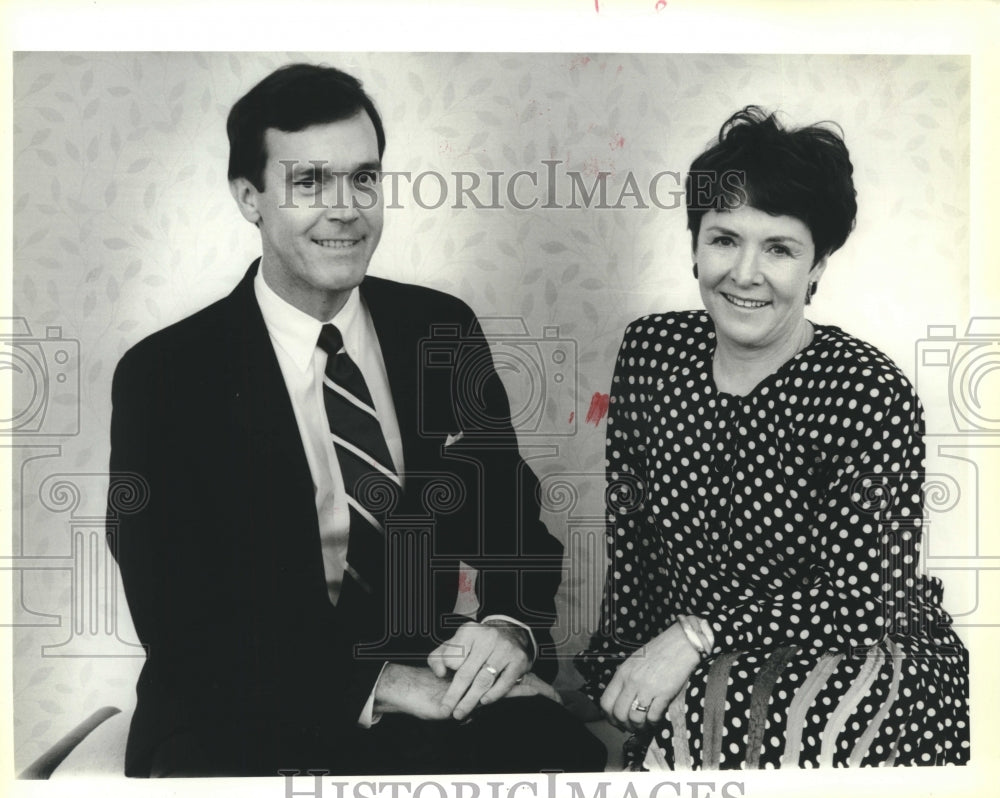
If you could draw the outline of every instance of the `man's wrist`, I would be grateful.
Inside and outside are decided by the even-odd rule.
[[[398,691],[398,684],[403,675],[400,669],[406,667],[395,663],[387,662],[383,668],[375,686],[373,693],[374,699],[372,707],[374,715],[379,717],[385,714],[391,714],[401,711],[395,701],[394,698]]]
[[[378,723],[381,718],[382,712],[378,711],[376,707],[376,694],[381,680],[385,670],[391,663],[385,662],[382,667],[359,717],[357,722],[360,727],[365,728],[369,728]]]
[[[508,616],[498,615],[493,615],[485,618],[481,621],[482,625],[505,629],[515,639],[525,652],[533,665],[537,654],[537,650],[533,635],[527,626]]]

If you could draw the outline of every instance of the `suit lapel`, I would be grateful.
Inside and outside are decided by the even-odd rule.
[[[282,530],[284,553],[310,563],[310,578],[317,579],[325,594],[325,579],[322,569],[321,549],[312,478],[287,388],[254,292],[253,282],[260,260],[253,263],[245,276],[224,302],[228,315],[223,328],[229,340],[225,349],[233,355],[230,363],[233,418],[246,445],[248,461],[256,465],[249,471],[255,484],[247,485],[247,502],[260,507],[263,517],[269,508],[280,507],[287,521]]]
[[[252,264],[249,271],[228,298],[232,319],[228,327],[234,359],[234,380],[242,418],[248,426],[248,432],[269,436],[276,435],[295,444],[289,447],[290,451],[301,454],[304,463],[305,456],[299,436],[291,403],[275,353],[254,293],[253,282],[259,260]]]

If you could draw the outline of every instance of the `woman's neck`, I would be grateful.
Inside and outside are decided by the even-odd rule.
[[[748,395],[762,381],[811,343],[814,331],[811,323],[803,319],[797,334],[790,336],[781,347],[756,350],[745,348],[718,338],[713,361],[713,376],[716,387],[719,391],[740,396]]]

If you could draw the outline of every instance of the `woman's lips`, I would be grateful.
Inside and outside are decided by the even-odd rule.
[[[757,309],[768,306],[771,303],[768,301],[744,298],[725,293],[720,294],[731,304],[742,309]]]

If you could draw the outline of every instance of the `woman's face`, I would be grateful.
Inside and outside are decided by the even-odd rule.
[[[766,355],[767,350],[782,351],[800,337],[806,291],[811,280],[818,280],[825,267],[825,258],[814,266],[815,249],[811,233],[805,223],[791,216],[774,216],[747,205],[732,210],[709,211],[703,216],[694,254],[698,267],[700,292],[706,308],[713,320],[720,343]]]

